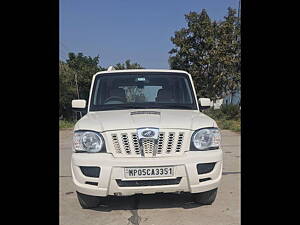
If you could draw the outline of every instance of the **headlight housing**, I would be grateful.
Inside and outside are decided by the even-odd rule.
[[[191,145],[190,150],[193,151],[201,151],[218,149],[220,147],[221,141],[221,137],[220,130],[217,128],[204,128],[197,130],[193,133],[191,141]]]
[[[73,141],[73,151],[78,152],[82,152],[95,153],[103,151],[104,153],[105,149],[104,140],[102,136],[99,132],[82,130],[80,130],[74,132]]]

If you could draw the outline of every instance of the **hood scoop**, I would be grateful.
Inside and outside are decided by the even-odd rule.
[[[155,115],[160,115],[160,112],[156,111],[133,111],[135,112],[131,112],[130,115],[136,115],[147,114],[150,115],[148,114]]]
[[[134,111],[130,113],[131,120],[135,127],[159,127],[161,122],[161,113],[158,111]]]

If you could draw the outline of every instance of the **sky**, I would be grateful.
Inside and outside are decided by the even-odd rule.
[[[228,7],[238,9],[239,0],[60,0],[59,45],[60,59],[65,61],[69,52],[77,53],[82,52],[84,55],[94,57],[99,55],[100,59],[99,66],[106,67],[120,63],[124,63],[128,58],[132,62],[136,62],[148,69],[169,69],[168,59],[170,55],[169,52],[174,46],[170,39],[174,34],[175,31],[187,26],[184,15],[192,11],[199,13],[202,9],[206,10],[211,19],[219,21],[223,19],[227,12]]]

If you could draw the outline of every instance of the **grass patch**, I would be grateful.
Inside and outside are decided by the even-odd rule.
[[[236,132],[240,132],[241,128],[240,121],[240,109],[239,105],[222,105],[220,109],[215,109],[211,108],[204,111],[204,113],[216,121],[220,129],[226,129],[231,130]]]
[[[240,132],[241,129],[240,120],[216,120],[217,124],[220,129],[226,129],[231,130],[236,132]]]
[[[72,121],[63,120],[59,120],[59,129],[63,129],[74,128],[74,126],[76,122]]]

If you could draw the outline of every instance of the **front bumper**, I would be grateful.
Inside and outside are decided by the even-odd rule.
[[[139,158],[114,158],[111,154],[101,153],[88,154],[86,153],[73,153],[71,163],[72,177],[77,191],[84,194],[96,196],[119,195],[150,194],[158,193],[185,192],[196,193],[211,190],[218,187],[222,176],[222,150],[218,150],[189,152],[185,152],[183,156],[169,157]],[[175,172],[174,177],[162,178],[125,178],[124,173],[124,167],[154,167],[157,166],[175,166]],[[173,180],[181,177],[180,182],[176,184],[145,186],[119,186],[117,181],[127,181],[172,179]],[[101,167],[100,176],[96,178],[86,176],[80,171],[80,166],[93,166]],[[208,173],[198,175],[197,168],[197,164],[202,163],[210,163],[214,162],[216,163],[213,170]],[[89,182],[97,183],[97,186],[85,183]],[[209,180],[202,182],[198,180],[209,178]]]

